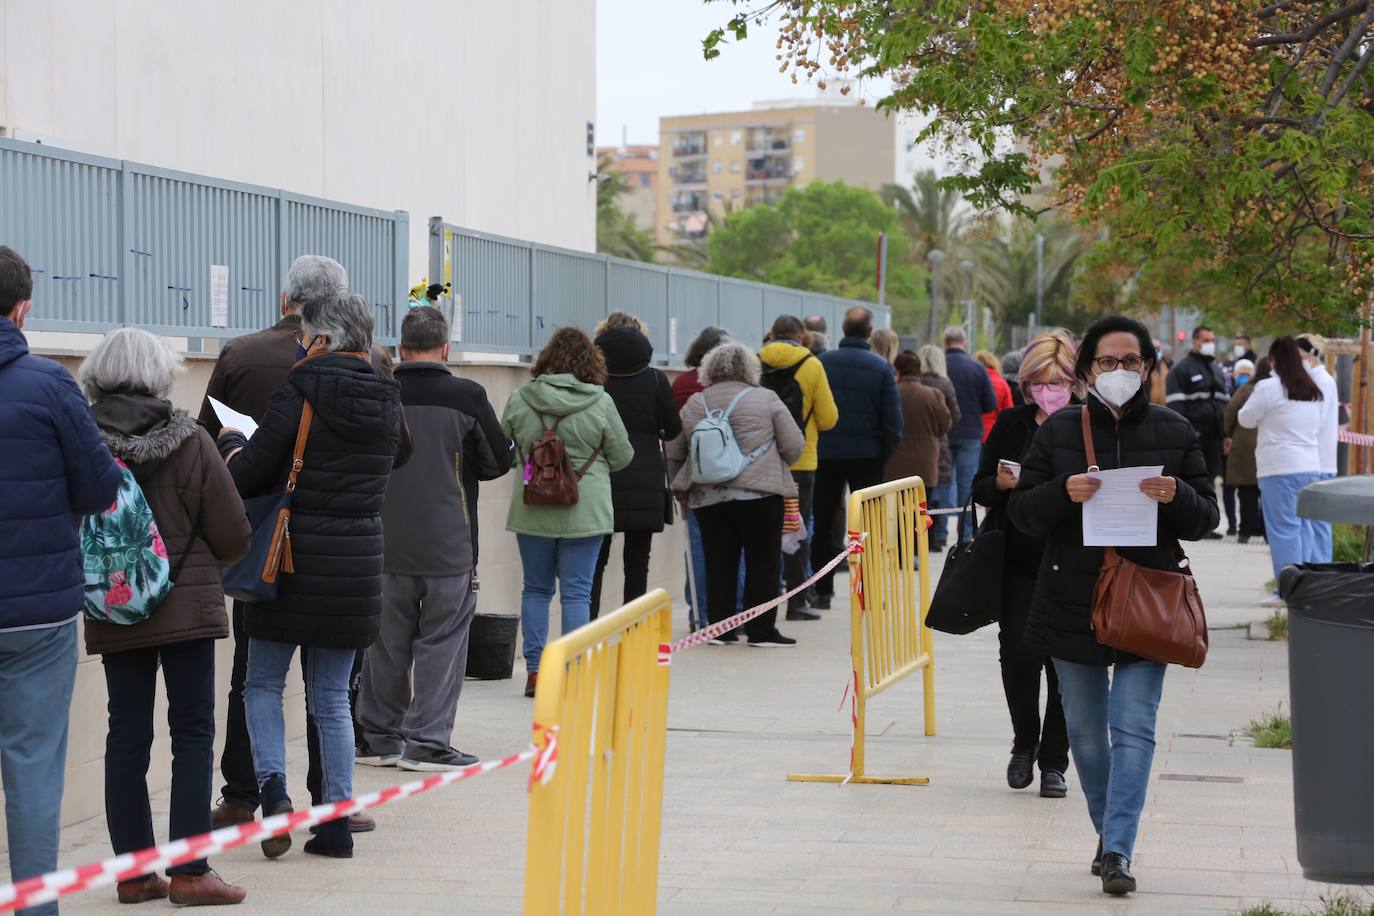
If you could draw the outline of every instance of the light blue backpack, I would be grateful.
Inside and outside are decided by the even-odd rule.
[[[689,449],[693,482],[712,484],[727,482],[739,476],[754,460],[765,452],[773,442],[769,439],[748,454],[742,453],[736,441],[729,419],[736,405],[751,389],[747,388],[739,392],[724,411],[707,409],[706,414],[692,432]]]

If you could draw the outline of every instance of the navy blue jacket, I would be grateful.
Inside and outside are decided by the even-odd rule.
[[[962,349],[952,348],[946,350],[947,375],[954,387],[960,408],[960,420],[948,433],[949,439],[969,439],[981,441],[984,437],[983,415],[997,409],[997,399],[986,368],[977,362]]]
[[[121,473],[105,446],[85,400],[70,373],[56,362],[29,354],[27,343],[18,326],[0,317],[0,631],[53,626],[76,618],[83,600],[83,572],[78,533],[79,516],[104,511],[115,500]]]
[[[892,457],[902,439],[903,422],[893,366],[884,359],[870,352],[869,342],[864,338],[844,337],[836,348],[818,356],[823,366],[839,413],[839,420],[833,428],[819,433],[818,456],[820,462],[859,459],[876,459],[884,465]]]

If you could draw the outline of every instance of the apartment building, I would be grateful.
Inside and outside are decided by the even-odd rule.
[[[597,147],[598,168],[603,161],[609,160],[609,171],[625,174],[627,181],[627,192],[620,197],[619,202],[622,210],[635,218],[637,225],[643,229],[653,230],[657,223],[659,172],[659,147],[655,145],[629,145],[621,146]]]
[[[662,245],[704,235],[709,227],[708,211],[721,215],[732,209],[777,202],[788,187],[801,187],[813,181],[841,181],[876,189],[895,178],[896,135],[893,123],[885,114],[847,100],[824,100],[795,103],[759,103],[753,110],[661,118],[656,239]]]

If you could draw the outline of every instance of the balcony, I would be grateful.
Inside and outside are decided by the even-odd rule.
[[[674,158],[679,160],[705,156],[707,152],[707,138],[705,132],[697,132],[688,134],[680,135],[674,139],[670,147]]]
[[[789,161],[763,160],[751,160],[745,173],[745,182],[749,185],[776,182],[789,182],[795,177]]]
[[[707,204],[707,194],[703,192],[678,192],[670,195],[668,199],[673,213],[689,213],[704,210]]]
[[[749,158],[759,158],[769,156],[786,156],[791,154],[791,141],[784,137],[762,140],[757,146],[752,145],[747,149],[746,153]]]
[[[680,187],[698,185],[705,185],[707,181],[707,171],[704,162],[697,162],[670,170],[671,177],[674,185]]]

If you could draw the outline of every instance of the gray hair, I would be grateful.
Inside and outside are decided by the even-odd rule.
[[[294,260],[288,272],[284,294],[287,301],[301,307],[311,303],[319,303],[338,296],[348,288],[348,278],[345,268],[338,262],[331,258],[319,255],[303,255]]]
[[[879,329],[874,331],[870,339],[870,344],[872,352],[882,357],[890,363],[894,360],[900,349],[900,339],[898,334],[890,329]]]
[[[371,307],[365,298],[357,293],[344,292],[323,301],[306,301],[302,307],[302,321],[308,336],[325,336],[329,341],[327,351],[367,352],[371,346],[374,321]]]
[[[727,342],[719,345],[705,355],[698,370],[699,381],[705,386],[727,381],[736,381],[751,385],[757,385],[759,381],[759,363],[753,351],[742,343],[734,342]]]
[[[946,345],[953,344],[967,343],[967,335],[963,327],[957,325],[948,327],[944,330],[944,341]]]
[[[927,344],[920,347],[917,352],[923,368],[924,373],[935,375],[947,379],[947,363],[944,352],[933,344]]]
[[[126,327],[111,331],[94,347],[81,366],[79,375],[82,388],[90,400],[96,401],[115,393],[145,394],[158,398],[167,398],[176,381],[185,371],[184,361],[165,341],[142,329]]]

